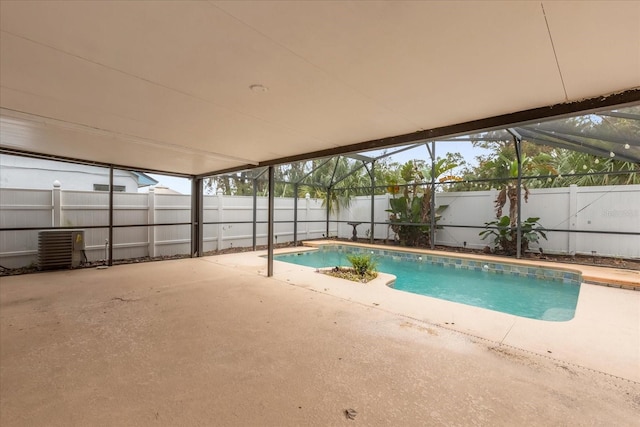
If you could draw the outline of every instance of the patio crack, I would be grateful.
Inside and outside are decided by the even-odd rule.
[[[111,299],[113,300],[111,301],[116,300],[124,302],[134,302],[140,300],[138,299],[130,299],[119,297],[115,297]]]
[[[499,344],[502,345],[514,326],[515,326],[516,322],[517,322],[517,318],[514,318],[512,325],[509,328],[501,340]]]

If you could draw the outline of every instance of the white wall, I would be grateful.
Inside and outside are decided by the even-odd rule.
[[[72,190],[94,191],[93,184],[109,185],[109,169],[100,167],[24,157],[20,156],[0,155],[0,188],[45,189],[50,189],[55,181],[59,181],[64,189]],[[138,191],[137,178],[127,171],[114,169],[114,186],[125,186],[125,192],[134,193]]]

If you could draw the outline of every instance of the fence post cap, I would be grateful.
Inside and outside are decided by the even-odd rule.
[[[61,185],[60,181],[56,180],[53,183],[53,187],[56,188],[60,188],[61,186]]]

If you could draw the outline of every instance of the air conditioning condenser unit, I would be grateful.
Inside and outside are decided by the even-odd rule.
[[[80,267],[83,259],[83,252],[85,248],[84,234],[84,230],[43,230],[38,232],[38,269],[43,270]]]

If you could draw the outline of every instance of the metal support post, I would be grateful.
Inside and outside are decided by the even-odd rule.
[[[298,247],[298,237],[297,233],[298,229],[298,187],[299,187],[298,183],[295,183],[294,186],[294,196],[293,194],[294,200],[294,228],[293,233],[294,247]]]
[[[326,195],[327,199],[326,204],[326,233],[325,237],[328,239],[329,238],[330,222],[329,224],[330,218],[330,213],[331,187],[329,187],[328,186]]]
[[[194,176],[191,180],[191,231],[191,257],[201,257],[203,253],[203,179]]]
[[[253,182],[253,214],[252,237],[252,243],[253,251],[257,251],[257,193],[258,179],[254,177]]]
[[[114,186],[114,174],[113,165],[110,165],[109,170],[109,220],[108,243],[108,258],[107,265],[112,267],[113,263],[113,236],[114,214],[114,196],[113,192]]]
[[[521,258],[523,254],[521,253],[522,239],[521,207],[521,202],[522,194],[521,196],[522,182],[522,173],[521,166],[522,168],[521,147],[521,141],[518,137],[515,140],[516,147],[517,161],[517,247],[516,258]]]
[[[371,214],[370,237],[370,243],[374,244],[374,238],[375,216],[375,177],[374,172],[375,164],[375,160],[371,162],[371,168],[369,172],[371,184]]]
[[[436,170],[435,172],[436,162],[435,141],[431,141],[431,146],[430,153],[432,162],[431,163],[431,189],[430,212],[430,248],[433,249],[435,248],[436,216],[435,213],[435,178]]]
[[[274,166],[269,166],[268,177],[269,194],[268,199],[268,245],[268,260],[267,277],[273,277],[273,255],[274,249],[273,245],[274,237],[274,193],[275,189],[274,182]]]
[[[521,172],[522,162],[521,145],[522,137],[515,129],[509,128],[508,132],[513,136],[517,161],[517,186],[516,190],[517,204],[516,222],[517,230],[517,238],[516,242],[517,246],[516,251],[516,258],[521,258],[522,256],[521,250],[522,240],[521,213],[521,198],[522,176],[522,170]]]

